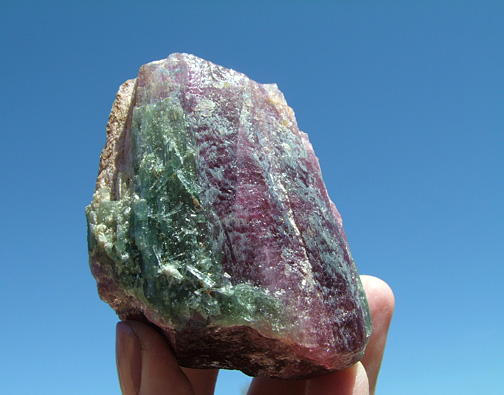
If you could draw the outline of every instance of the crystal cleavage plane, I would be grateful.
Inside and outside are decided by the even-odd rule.
[[[166,59],[141,66],[137,79],[127,81],[120,87],[109,118],[106,144],[101,155],[100,168],[93,200],[86,210],[90,267],[97,281],[100,297],[114,309],[121,319],[138,319],[158,326],[171,344],[181,367],[238,369],[249,375],[291,379],[307,378],[349,367],[362,357],[371,332],[371,321],[365,294],[343,230],[341,216],[327,194],[317,158],[306,134],[299,130],[292,110],[275,84],[259,84],[240,73],[187,54],[172,54]]]

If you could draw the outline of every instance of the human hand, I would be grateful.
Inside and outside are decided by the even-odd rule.
[[[180,368],[170,347],[161,334],[151,327],[135,320],[117,323],[116,357],[121,389],[124,395],[213,395],[218,372],[216,369],[205,370]],[[281,380],[265,378],[254,378],[247,395],[269,394],[280,395],[361,395],[374,394],[386,342],[389,327],[395,304],[394,296],[389,286],[380,279],[369,276],[360,276],[368,299],[373,325],[373,331],[363,359],[353,366],[343,371],[335,372],[309,380]]]

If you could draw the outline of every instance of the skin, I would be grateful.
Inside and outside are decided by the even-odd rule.
[[[143,323],[134,321],[126,321],[117,323],[116,356],[121,391],[125,395],[213,395],[219,370],[204,370],[180,368],[173,353],[164,338],[153,328]],[[343,371],[332,373],[309,380],[293,380],[289,381],[264,378],[254,378],[247,395],[271,394],[278,395],[361,395],[374,394],[385,347],[389,326],[392,318],[395,302],[393,292],[387,284],[378,278],[369,276],[360,276],[368,299],[373,325],[373,332],[362,361]]]

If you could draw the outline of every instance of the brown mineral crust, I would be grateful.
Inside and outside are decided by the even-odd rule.
[[[236,326],[232,327],[207,328],[203,331],[195,329],[175,334],[174,348],[178,356],[179,363],[186,367],[239,369],[246,374],[257,377],[308,379],[335,370],[330,366],[324,366],[318,361],[311,362],[306,356],[307,350],[286,341],[265,337],[255,330],[245,326]]]
[[[98,292],[102,300],[106,302],[114,309],[121,320],[136,319],[143,321],[147,321],[142,311],[141,305],[138,300],[125,292],[123,288],[118,285],[118,281],[115,274],[112,269],[112,260],[107,256],[103,254],[94,254],[90,257],[91,262],[90,266],[93,275],[97,281]]]
[[[120,87],[110,113],[106,129],[107,133],[107,138],[105,146],[102,151],[100,160],[99,173],[96,184],[97,189],[103,186],[108,186],[111,188],[112,200],[116,200],[119,194],[120,182],[118,175],[121,169],[125,173],[132,173],[128,170],[131,165],[130,156],[130,143],[129,128],[131,112],[134,107],[132,101],[134,98],[136,79],[131,79],[122,84]],[[122,180],[127,184],[130,180]]]

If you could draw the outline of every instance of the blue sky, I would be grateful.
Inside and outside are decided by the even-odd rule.
[[[504,255],[504,3],[496,1],[297,1],[161,2],[33,2],[4,0],[0,6],[0,35],[2,90],[0,97],[2,191],[0,245],[2,249],[0,285],[3,319],[0,327],[2,391],[7,394],[119,394],[114,353],[116,315],[97,295],[95,283],[88,269],[84,207],[91,201],[108,115],[118,87],[127,79],[134,78],[142,64],[165,57],[174,52],[187,52],[241,72],[262,83],[276,82],[295,111],[300,128],[308,133],[320,160],[328,191],[342,214],[351,249],[361,273],[379,276],[391,285],[396,294],[396,308],[377,391],[382,394],[495,394],[502,390],[500,375],[504,370],[502,286]],[[238,394],[250,379],[236,372],[222,372],[217,394]]]

